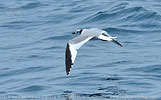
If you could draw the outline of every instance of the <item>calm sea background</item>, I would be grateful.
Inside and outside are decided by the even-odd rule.
[[[92,100],[105,99],[115,99],[119,100],[132,98],[138,100],[150,99],[155,100],[161,100],[161,0],[1,0],[0,5],[0,99],[22,99],[22,96],[30,96],[30,99],[37,99],[41,100],[48,99],[77,100],[88,99]],[[92,26],[106,30],[110,34],[117,37],[120,42],[124,45],[124,47],[120,47],[110,42],[101,41],[95,39],[90,41],[80,48],[74,65],[69,76],[66,76],[65,69],[65,53],[66,43],[71,39],[79,35],[71,33],[80,28],[92,28]],[[23,99],[28,99],[24,97]]]

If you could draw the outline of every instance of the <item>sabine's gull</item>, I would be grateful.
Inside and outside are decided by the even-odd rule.
[[[116,39],[118,37],[113,37],[106,32],[106,31],[96,28],[92,28],[88,29],[80,29],[73,33],[74,34],[78,33],[81,34],[77,37],[73,39],[68,41],[66,48],[65,59],[66,69],[66,73],[68,76],[73,65],[77,54],[77,50],[84,44],[89,40],[93,38],[94,37],[95,37],[101,40],[106,41],[111,41],[118,45],[122,47],[122,43],[121,45]]]

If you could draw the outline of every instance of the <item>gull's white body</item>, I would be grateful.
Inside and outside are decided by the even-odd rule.
[[[66,70],[67,76],[70,72],[70,68],[71,70],[72,66],[74,63],[77,53],[77,51],[81,46],[94,37],[96,37],[102,40],[107,41],[112,41],[117,44],[121,46],[123,46],[117,41],[116,40],[117,37],[113,37],[109,35],[106,31],[96,28],[90,28],[92,29],[87,29],[77,30],[77,33],[81,32],[79,33],[81,34],[77,37],[71,40],[69,40],[68,44],[67,42],[66,55]]]

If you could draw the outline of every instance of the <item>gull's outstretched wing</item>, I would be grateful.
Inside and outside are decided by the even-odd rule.
[[[71,69],[73,65],[77,54],[77,50],[84,44],[89,40],[94,37],[84,37],[80,36],[78,37],[73,39],[68,42],[66,48],[65,60],[66,68],[66,74],[68,75],[69,74]]]
[[[72,44],[71,46],[68,42],[66,48],[65,60],[66,68],[66,72],[67,76],[70,72],[70,68],[71,69],[77,54],[77,50],[72,47]]]

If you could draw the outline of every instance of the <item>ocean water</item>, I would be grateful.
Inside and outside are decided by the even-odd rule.
[[[82,100],[115,99],[119,100],[126,99],[142,100],[146,99],[161,100],[161,0],[69,0],[2,0],[0,3],[0,99],[10,99],[14,100],[21,99],[34,99],[42,100],[46,99],[77,100]],[[98,40],[91,40],[79,49],[77,57],[74,65],[69,76],[66,75],[65,70],[65,53],[66,43],[71,39],[79,35],[71,33],[80,28],[90,28],[95,27],[103,29],[113,36],[116,36],[123,45],[123,47],[120,47],[112,43]]]

